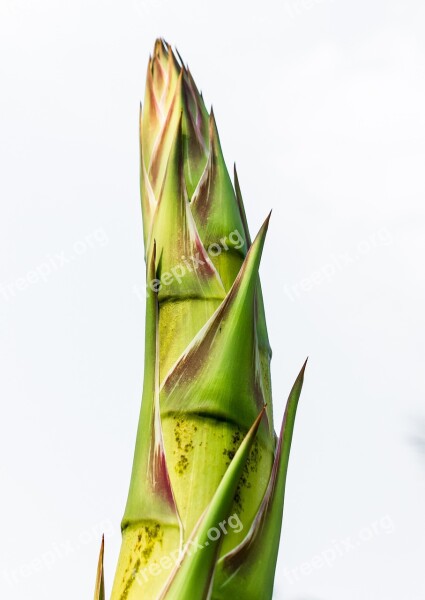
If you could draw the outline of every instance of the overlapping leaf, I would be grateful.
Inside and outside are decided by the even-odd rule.
[[[211,318],[201,330],[180,358],[166,378],[162,386],[160,398],[162,415],[168,412],[192,412],[200,414],[206,414],[238,424],[248,429],[264,402],[262,392],[258,362],[256,332],[254,319],[255,313],[256,289],[260,260],[268,225],[268,218],[260,230],[231,289],[225,299]],[[259,433],[266,445],[270,446],[270,437],[267,430]]]
[[[148,287],[149,291],[147,300],[145,344],[145,372],[141,411],[128,499],[122,526],[126,527],[130,524],[150,520],[173,525],[179,528],[180,524],[171,486],[165,457],[162,436],[159,405],[159,366],[158,343],[158,303],[157,294]],[[156,247],[154,246],[148,271],[148,277],[155,278]]]
[[[303,382],[306,363],[304,363],[290,393],[287,403],[270,480],[260,508],[247,536],[241,544],[219,560],[215,573],[212,600],[225,600],[238,597],[240,589],[244,589],[244,599],[249,600],[255,600],[272,597],[274,577],[279,546],[287,471],[291,444],[297,408]]]
[[[216,561],[223,533],[218,525],[225,523],[229,516],[237,484],[241,475],[265,411],[263,407],[238,449],[217,489],[211,502],[203,515],[185,547],[181,557],[164,590],[159,600],[181,600],[186,597],[195,600],[206,600],[210,593]]]

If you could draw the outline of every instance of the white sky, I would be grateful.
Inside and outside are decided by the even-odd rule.
[[[0,422],[1,507],[0,514],[0,595],[12,600],[91,598],[101,531],[106,529],[106,583],[109,591],[120,544],[119,527],[129,480],[142,382],[144,306],[133,290],[143,286],[144,272],[138,186],[138,104],[143,95],[146,63],[156,35],[178,46],[215,113],[228,166],[236,160],[252,234],[272,207],[273,214],[261,270],[272,347],[276,427],[291,384],[307,354],[310,360],[296,427],[287,490],[283,534],[276,581],[277,600],[420,600],[424,599],[425,517],[424,286],[425,224],[425,5],[418,1],[314,0],[207,2],[158,0],[98,1],[0,0],[0,209],[0,349],[2,416]]]

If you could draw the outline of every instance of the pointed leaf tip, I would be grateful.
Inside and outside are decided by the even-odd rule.
[[[274,209],[271,209],[268,215],[265,220],[266,225],[267,223],[267,229],[268,227],[272,213],[272,210]]]
[[[98,563],[96,581],[95,589],[94,600],[105,600],[104,577],[104,568],[103,564],[104,558],[104,535],[102,535],[102,539]]]
[[[175,132],[171,143],[160,195],[152,222],[151,239],[156,238],[157,242],[157,257],[158,279],[164,273],[172,273],[177,265],[181,264],[182,256],[189,259],[199,257],[196,268],[187,271],[183,280],[176,278],[168,285],[159,287],[159,299],[185,297],[189,294],[194,297],[224,299],[225,290],[218,274],[200,239],[199,234],[190,209],[184,170],[184,140],[185,136],[184,127],[184,112],[179,111]],[[152,242],[148,239],[148,247]]]
[[[267,489],[254,521],[246,537],[241,544],[219,560],[217,567],[214,584],[214,590],[218,595],[212,597],[222,598],[236,596],[241,584],[250,591],[249,599],[255,599],[259,597],[271,598],[281,530],[287,470],[298,402],[301,392],[307,359],[297,377],[289,395],[285,410],[271,475]]]
[[[252,360],[255,355],[256,333],[253,321],[259,266],[267,229],[267,219],[258,233],[232,286],[224,300],[182,354],[165,377],[161,391],[161,404],[163,413],[183,410],[195,413],[200,412],[238,423],[248,428],[264,403],[265,398],[256,373],[252,368]],[[270,432],[265,428],[259,434],[267,447],[271,442]],[[238,365],[230,375],[228,371],[229,365]],[[244,371],[247,375],[241,376]]]
[[[159,410],[159,381],[158,294],[152,285],[147,285],[145,339],[145,370],[142,401],[131,479],[126,508],[122,522],[122,530],[141,520],[149,520],[166,522],[180,528],[180,521],[171,486],[164,450]],[[156,239],[153,238],[152,248],[147,264],[147,282],[154,281],[157,273],[156,266],[156,256],[157,250]]]
[[[182,69],[184,66],[184,61],[177,47],[175,47],[175,51],[180,61]]]

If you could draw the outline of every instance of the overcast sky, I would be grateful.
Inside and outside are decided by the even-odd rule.
[[[138,109],[143,96],[146,65],[156,35],[176,45],[190,66],[208,104],[213,104],[228,167],[236,161],[252,235],[273,207],[261,270],[273,356],[273,387],[277,428],[290,387],[307,354],[310,358],[293,441],[275,598],[284,600],[423,600],[425,593],[425,383],[424,379],[425,229],[425,5],[418,0],[320,0],[249,1],[93,0],[1,0],[0,7],[0,332],[1,396],[0,595],[10,600],[91,599],[101,532],[106,531],[106,586],[110,590],[120,544],[119,526],[128,488],[142,383],[144,304],[136,292],[143,287],[144,274],[138,175]]]

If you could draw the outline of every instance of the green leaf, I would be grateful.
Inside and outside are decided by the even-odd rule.
[[[180,523],[171,487],[163,445],[159,405],[159,369],[158,346],[158,300],[155,292],[149,288],[146,311],[145,356],[145,370],[142,403],[129,493],[125,512],[122,524],[123,529],[130,524],[148,520],[173,525],[180,528]],[[154,246],[148,270],[148,277],[155,278],[156,271],[155,267],[156,251]]]
[[[123,539],[111,598],[118,600],[139,600],[140,596],[154,599],[168,577],[166,571],[158,577],[149,579],[147,574],[152,566],[156,564],[163,552],[168,553],[179,551],[183,532],[171,485],[164,451],[162,427],[159,409],[159,362],[158,339],[158,299],[156,293],[150,290],[147,298],[146,325],[145,373],[142,403],[128,499],[122,523]],[[156,253],[154,244],[148,268],[147,277],[156,277],[155,265]]]
[[[237,199],[225,164],[213,111],[211,110],[209,129],[209,152],[208,161],[191,200],[191,209],[201,238],[205,248],[208,250],[224,284],[226,291],[230,289],[237,275],[248,250],[245,228]]]
[[[162,593],[159,600],[180,600],[184,599],[197,600],[205,600],[209,593],[216,560],[222,540],[220,525],[229,518],[235,491],[262,419],[264,412],[263,408],[242,442],[222,479],[210,504],[205,511],[187,544],[177,565]],[[214,529],[214,535],[212,539],[211,535]]]
[[[152,62],[150,59],[148,66],[146,80],[146,84],[145,95],[143,104],[144,108],[143,113],[141,113],[140,130],[140,143],[143,148],[143,164],[146,170],[148,169],[155,141],[161,130],[163,125],[163,113],[155,94],[152,73]]]
[[[265,402],[267,406],[267,414],[270,423],[273,423],[273,409],[271,384],[270,363],[272,354],[268,336],[263,298],[261,284],[258,276],[256,307],[256,315],[258,350],[262,385]],[[251,247],[251,241],[238,177],[235,164],[234,169],[234,183],[237,200],[247,242],[247,248]]]
[[[264,402],[258,356],[255,321],[255,305],[258,271],[269,219],[267,218],[255,240],[231,289],[222,303],[182,355],[163,382],[160,395],[161,415],[175,412],[196,413],[222,419],[248,429]],[[259,435],[265,445],[274,448],[273,433],[269,428],[263,427]]]
[[[180,115],[171,148],[161,194],[153,220],[151,239],[155,239],[157,246],[157,264],[158,278],[162,280],[159,286],[159,300],[183,298],[191,297],[224,299],[225,291],[218,273],[204,249],[193,220],[187,196],[183,172],[184,157],[183,148],[182,115]]]
[[[104,554],[104,536],[102,536],[102,539],[100,551],[98,563],[95,589],[94,600],[105,600],[104,577],[104,568],[103,564]]]
[[[221,558],[218,562],[214,580],[212,596],[212,600],[227,600],[231,598],[237,598],[240,590],[244,589],[244,599],[249,600],[268,600],[272,599],[274,578],[280,538],[287,471],[297,407],[303,383],[306,360],[295,382],[288,398],[275,458],[269,484],[255,519],[245,539],[233,550]]]
[[[251,241],[247,219],[244,205],[240,186],[236,168],[236,164],[234,164],[234,183],[235,193],[243,226],[244,230],[245,237],[247,241],[247,247],[249,248],[251,245]]]
[[[144,149],[142,141],[144,137],[143,128],[143,119],[142,115],[149,111],[145,104],[144,113],[142,110],[142,106],[140,103],[139,124],[140,154],[140,186],[141,202],[143,221],[143,230],[145,253],[146,258],[147,246],[152,225],[153,216],[156,210],[157,202],[148,175],[146,168],[145,157],[147,153],[146,144]],[[155,118],[151,117],[147,122],[153,122]]]
[[[198,98],[193,105],[193,89],[190,85],[186,69],[183,67],[180,72],[176,83],[174,92],[165,117],[162,121],[162,126],[155,140],[147,169],[156,198],[158,197],[164,179],[168,157],[170,153],[174,137],[180,118],[182,118],[184,169],[185,179],[189,197],[192,195],[205,167],[208,154],[208,138],[204,140],[203,133],[204,127],[197,121],[206,117],[202,99]],[[199,114],[195,111],[199,110]]]

